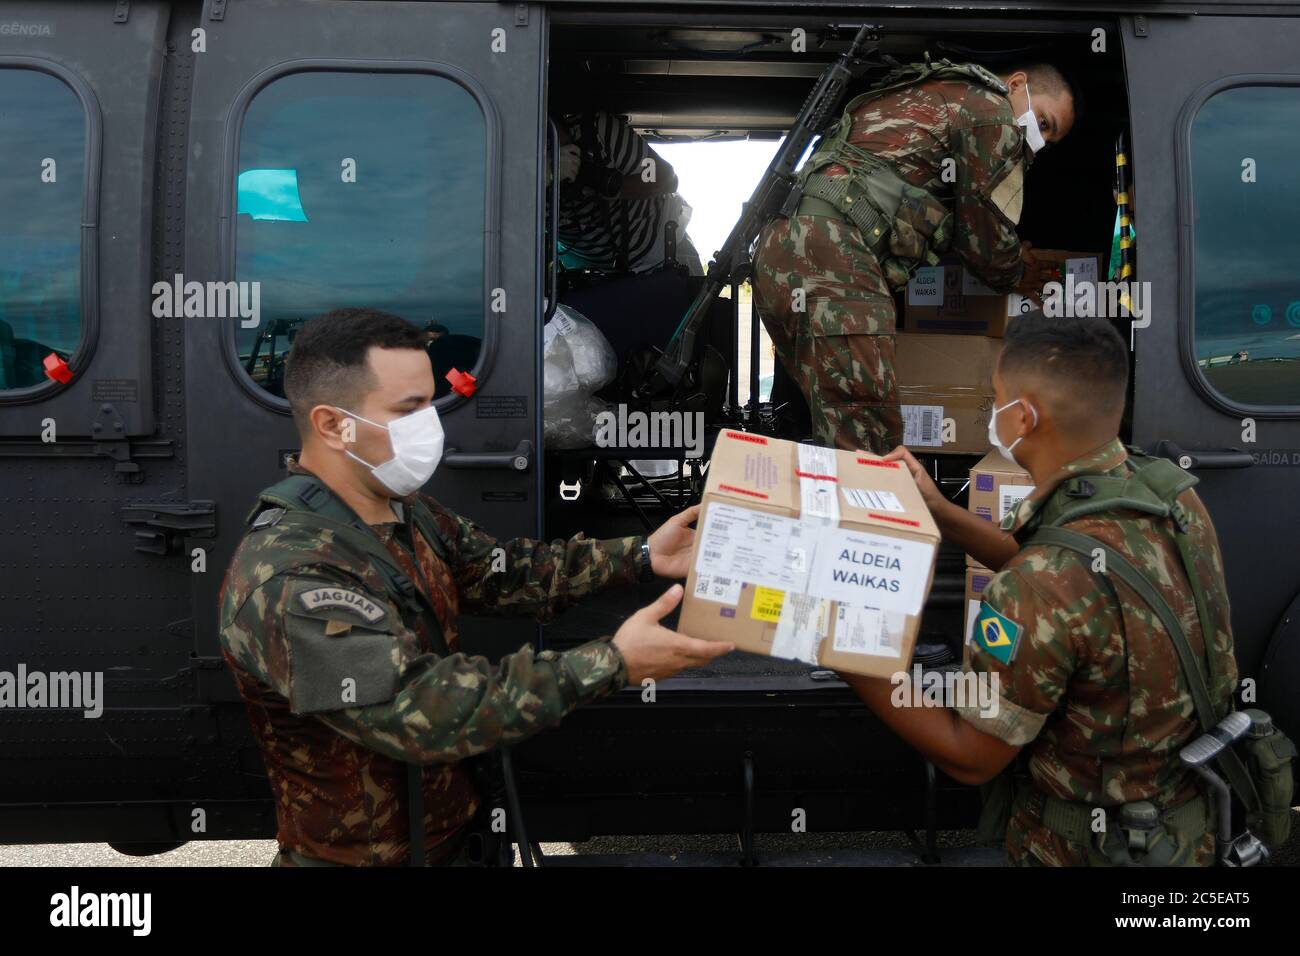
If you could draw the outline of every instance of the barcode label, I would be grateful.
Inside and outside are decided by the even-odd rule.
[[[697,598],[716,602],[735,607],[739,601],[741,586],[739,579],[723,577],[714,575],[698,575],[695,584],[693,595]]]
[[[846,488],[841,489],[847,502],[855,507],[866,510],[872,509],[894,512],[902,512],[906,510],[893,492],[864,489]]]
[[[1035,486],[1029,485],[1021,485],[1003,484],[999,489],[999,505],[997,521],[1000,523],[1005,516],[1010,512],[1027,496],[1032,492]]]
[[[903,441],[905,445],[924,447],[936,447],[942,445],[942,434],[943,406],[921,405],[902,405],[901,409],[904,422],[904,432]]]

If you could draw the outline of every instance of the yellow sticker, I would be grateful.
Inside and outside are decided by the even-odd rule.
[[[762,587],[756,587],[750,615],[752,619],[774,622],[779,621],[784,599],[784,591]]]

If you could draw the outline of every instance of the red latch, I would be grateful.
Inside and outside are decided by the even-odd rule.
[[[73,375],[67,363],[55,353],[51,352],[43,359],[44,375],[63,384],[68,384],[72,380]]]
[[[471,397],[477,389],[476,379],[471,373],[465,372],[452,368],[445,376],[446,380],[450,383],[453,390],[464,397]]]

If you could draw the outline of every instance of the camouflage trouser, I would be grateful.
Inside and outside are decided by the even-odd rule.
[[[833,217],[801,215],[789,218],[775,217],[760,233],[754,259],[753,280],[755,307],[772,338],[778,357],[808,400],[815,437],[822,443],[845,449],[865,449],[882,454],[902,442],[902,420],[894,369],[895,301],[875,258],[854,226]]]
[[[1007,831],[1006,844],[1009,865],[1030,867],[1041,866],[1071,867],[1107,865],[1095,848],[1071,841],[1050,830],[1035,820],[1023,809],[1017,809],[1012,815]],[[1213,830],[1205,832],[1182,866],[1209,867],[1216,864],[1216,845]]]

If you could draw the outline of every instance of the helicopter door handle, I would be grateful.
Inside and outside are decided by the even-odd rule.
[[[1237,449],[1186,449],[1173,441],[1163,440],[1156,445],[1156,455],[1172,460],[1183,469],[1193,471],[1203,469],[1237,469],[1251,467],[1255,462],[1254,457],[1248,452]]]
[[[513,451],[496,452],[480,451],[467,451],[451,448],[445,450],[442,460],[449,469],[502,469],[521,472],[528,470],[532,462],[533,447],[531,441],[521,440]]]

